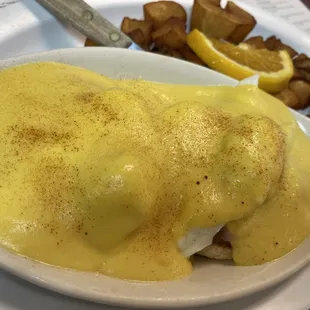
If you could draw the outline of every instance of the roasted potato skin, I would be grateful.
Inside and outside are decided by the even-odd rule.
[[[256,21],[253,16],[243,10],[234,3],[229,1],[225,9],[222,9],[220,5],[220,0],[195,0],[191,17],[191,29],[197,29],[208,36],[224,39],[233,43],[241,43],[245,38],[256,25]]]
[[[274,36],[270,36],[266,41],[265,44],[267,48],[267,49],[276,51],[279,50],[286,50],[290,56],[292,58],[293,58],[298,54],[293,48],[288,45],[285,44],[279,39]]]
[[[299,103],[297,108],[299,109],[303,109],[310,105],[310,84],[307,82],[303,80],[294,80],[290,82],[288,86],[290,90],[294,92],[297,98]]]
[[[124,17],[124,18],[121,25],[121,31],[129,35],[132,32],[137,29],[138,29],[142,32],[145,39],[145,43],[148,44],[150,44],[151,40],[152,24],[150,22],[143,20],[131,19],[127,17]]]
[[[147,51],[149,51],[149,47],[150,45],[147,41],[143,33],[140,29],[135,29],[127,34],[132,40],[134,42],[144,50]]]
[[[124,17],[121,26],[121,31],[125,33],[138,45],[143,49],[149,52],[149,48],[151,43],[151,39],[152,25],[150,22],[142,20],[133,19],[127,18],[129,17]]]
[[[148,3],[143,6],[144,19],[152,24],[153,30],[156,30],[164,25],[169,19],[173,18],[181,20],[186,25],[187,15],[185,9],[179,4],[173,1],[159,1],[157,2],[152,2]]]
[[[185,44],[179,51],[185,60],[186,60],[195,64],[203,66],[206,66],[204,62],[197,56],[187,44]]]
[[[294,66],[296,71],[298,71],[300,77],[298,78],[302,79],[307,80],[305,81],[310,82],[310,58],[309,58],[304,54],[300,54],[299,56],[294,59]]]
[[[299,102],[298,98],[294,92],[290,89],[287,87],[279,93],[274,95],[274,96],[280,100],[287,106],[294,109],[298,109],[299,107]]]
[[[256,48],[257,49],[266,49],[266,46],[264,40],[262,36],[256,36],[254,37],[248,38],[248,39],[244,41],[246,43]]]
[[[175,18],[170,18],[164,25],[152,33],[152,40],[157,48],[166,47],[167,47],[171,49],[179,49],[186,44],[186,27],[184,23],[180,20]]]

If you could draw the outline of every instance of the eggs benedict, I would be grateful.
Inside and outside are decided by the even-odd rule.
[[[310,141],[302,131],[288,109],[279,101],[253,86],[244,85],[236,87],[222,86],[212,87],[202,86],[169,85],[137,80],[114,80],[84,69],[67,65],[49,62],[28,64],[4,70],[0,74],[0,95],[2,106],[0,129],[1,160],[0,207],[0,244],[7,249],[39,261],[61,267],[101,273],[123,279],[153,281],[177,279],[190,275],[192,268],[185,246],[179,242],[198,229],[214,235],[224,226],[231,236],[232,259],[239,265],[255,265],[274,260],[292,251],[310,235],[310,177],[310,163],[307,157],[310,151]],[[209,244],[197,247],[197,252]]]

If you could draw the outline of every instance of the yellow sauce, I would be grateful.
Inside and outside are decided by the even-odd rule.
[[[298,126],[290,112],[281,102],[252,86],[226,87],[214,87],[166,85],[142,81],[116,81],[83,69],[55,63],[35,63],[4,70],[0,74],[0,100],[1,104],[0,139],[1,152],[0,157],[0,243],[5,247],[18,253],[49,264],[86,271],[94,271],[125,279],[146,280],[164,280],[181,278],[191,273],[191,263],[178,252],[177,241],[193,227],[208,227],[229,222],[228,227],[235,237],[232,243],[235,263],[242,265],[260,264],[281,257],[295,248],[310,234],[310,142]]]

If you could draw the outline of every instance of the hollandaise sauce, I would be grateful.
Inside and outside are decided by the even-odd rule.
[[[233,260],[240,265],[255,265],[276,259],[291,251],[310,235],[310,141],[301,130],[288,109],[279,101],[253,86],[219,87],[167,85],[139,80],[113,80],[81,68],[55,63],[34,63],[3,70],[0,74],[0,100],[1,104],[0,123],[0,244],[11,251],[56,266],[96,272],[123,279],[156,281],[182,278],[190,274],[192,269],[190,261],[179,253],[177,242],[193,228],[206,228],[225,223],[232,234]]]

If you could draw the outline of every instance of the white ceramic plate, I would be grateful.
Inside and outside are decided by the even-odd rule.
[[[203,259],[195,263],[194,272],[190,277],[183,280],[160,283],[138,283],[109,278],[103,275],[79,272],[52,267],[8,252],[0,249],[0,266],[30,281],[47,288],[66,294],[77,297],[114,305],[157,308],[166,307],[175,308],[205,305],[240,297],[268,287],[288,277],[307,264],[310,260],[310,238],[303,244],[290,254],[276,261],[262,266],[248,267],[238,267],[230,264]],[[32,55],[0,62],[0,69],[18,64],[36,61],[56,61],[79,66],[102,73],[115,78],[124,77],[142,77],[149,80],[164,82],[209,85],[223,84],[228,85],[236,85],[236,81],[208,69],[175,59],[148,53],[107,48],[90,48],[86,49],[68,49]],[[302,115],[294,113],[300,124],[309,136],[310,134],[310,121]]]

